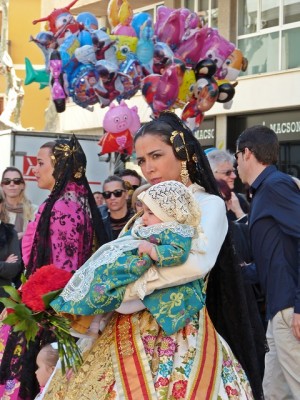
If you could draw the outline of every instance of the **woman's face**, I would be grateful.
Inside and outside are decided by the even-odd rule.
[[[16,171],[6,171],[2,179],[2,182],[1,186],[7,200],[15,198],[19,198],[21,194],[24,190],[25,188],[25,184],[23,183],[18,183],[23,180],[19,173]],[[10,182],[8,185],[4,184],[3,182]]]
[[[51,155],[52,154],[50,148],[40,148],[37,155],[37,164],[34,170],[34,174],[37,180],[38,187],[42,189],[52,190],[54,186],[55,182],[53,175],[54,168],[52,164]]]
[[[172,147],[164,142],[159,135],[148,133],[138,138],[135,143],[135,148],[139,167],[140,166],[144,176],[151,185],[168,180],[172,180],[181,181],[180,177],[181,167],[181,161],[175,157]]]
[[[226,161],[218,164],[216,169],[213,173],[217,181],[221,179],[225,181],[231,190],[235,189],[234,188],[234,184],[235,180],[237,177],[235,170],[232,163]]]

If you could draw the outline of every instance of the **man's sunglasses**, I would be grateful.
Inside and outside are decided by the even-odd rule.
[[[4,178],[1,183],[3,184],[1,185],[10,185],[11,181],[12,182],[16,185],[19,185],[25,182],[24,181],[22,178],[15,178],[11,179],[7,178]]]
[[[113,194],[115,196],[113,197],[119,198],[121,197],[123,192],[125,192],[125,190],[123,189],[116,189],[116,190],[109,192],[111,191],[106,191],[102,192],[102,194],[105,200],[106,199],[110,199]]]
[[[216,171],[214,172],[222,174],[228,177],[233,173],[236,174],[236,169],[228,169],[230,170],[220,171]]]
[[[139,186],[140,185],[133,185],[129,182],[127,181],[125,181],[125,185],[127,190],[133,190],[133,191],[137,189]]]

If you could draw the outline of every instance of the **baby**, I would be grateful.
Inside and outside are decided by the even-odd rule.
[[[147,281],[157,279],[157,268],[177,266],[185,262],[191,249],[192,238],[198,236],[200,232],[200,210],[192,195],[184,185],[176,181],[167,181],[152,186],[137,197],[143,202],[143,214],[129,231],[117,239],[103,246],[76,272],[62,292],[50,305],[57,311],[75,315],[93,315],[102,314],[115,310],[121,305],[126,287],[129,283],[136,282],[135,289],[145,305],[161,325],[166,333],[175,331],[189,319],[204,304],[204,300],[199,282],[192,282],[179,288],[169,288],[157,291],[145,297]],[[179,300],[172,303],[172,294],[179,291],[176,295]],[[166,302],[174,305],[160,308]],[[197,300],[193,298],[195,291],[199,294]]]
[[[41,399],[43,395],[44,390],[48,381],[50,381],[50,378],[54,370],[56,365],[59,358],[58,349],[57,343],[52,343],[44,346],[39,352],[37,356],[36,363],[38,367],[36,371],[36,375],[40,388],[40,392],[35,398],[35,400]]]

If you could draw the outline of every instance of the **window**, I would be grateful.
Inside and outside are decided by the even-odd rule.
[[[162,5],[164,5],[164,2],[156,2],[158,3],[154,3],[148,6],[135,9],[134,10],[134,14],[140,13],[141,12],[145,12],[149,14],[151,17],[154,24],[156,21],[157,8]]]
[[[295,50],[300,39],[300,0],[238,0],[238,46],[241,50],[249,62],[247,71],[240,75],[249,75],[276,71],[300,67],[300,54]]]
[[[181,0],[181,5],[183,8],[187,8],[192,11],[197,12],[203,21],[203,24],[206,24],[211,27],[216,28],[218,27],[218,0]]]

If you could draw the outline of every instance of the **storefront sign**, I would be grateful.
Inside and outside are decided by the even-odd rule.
[[[272,113],[266,113],[253,115],[249,115],[245,117],[246,121],[246,126],[248,127],[259,124],[265,125],[274,130],[278,137],[279,141],[300,140],[300,110],[295,111],[288,111]]]
[[[214,146],[215,144],[215,118],[208,118],[210,119],[205,119],[201,124],[199,128],[194,129],[193,132],[195,136],[200,142],[200,144],[204,147],[210,146]]]

